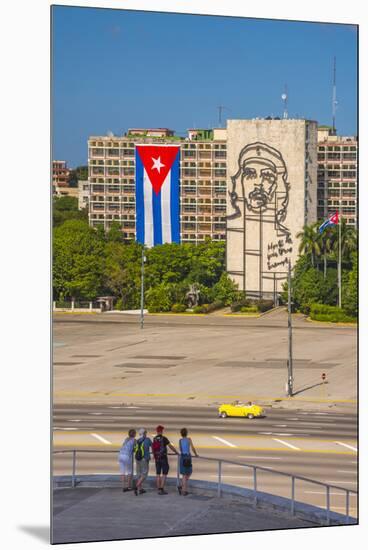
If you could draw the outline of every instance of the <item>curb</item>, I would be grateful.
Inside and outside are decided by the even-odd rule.
[[[241,497],[254,507],[263,510],[273,511],[321,525],[336,525],[357,524],[357,519],[350,516],[348,521],[345,515],[330,511],[329,522],[327,519],[326,509],[296,501],[294,501],[294,513],[291,512],[291,499],[257,491],[256,497],[253,490],[241,488],[228,484],[221,484],[221,494],[218,493],[218,483],[200,480],[190,480],[191,487],[208,491],[214,491],[219,498],[223,494],[232,496]],[[91,487],[102,488],[113,488],[122,486],[120,476],[116,475],[81,475],[75,477],[75,488]],[[68,475],[56,476],[53,479],[53,489],[59,489],[72,488],[72,476]],[[167,478],[166,485],[172,487],[176,486],[177,480],[173,478]],[[149,476],[146,481],[153,488],[155,488],[155,476]]]

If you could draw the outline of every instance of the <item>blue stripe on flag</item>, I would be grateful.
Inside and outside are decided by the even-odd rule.
[[[180,243],[180,201],[179,178],[180,154],[180,148],[171,169],[171,202],[170,206],[171,224],[171,234],[172,242]]]
[[[136,148],[135,154],[136,168],[136,239],[138,243],[144,244],[145,234],[144,228],[145,226],[144,221],[145,215],[144,202],[143,179],[143,165],[138,152]]]
[[[156,195],[152,187],[152,196],[153,218],[153,224],[154,240],[153,244],[156,245],[162,244],[162,226],[161,203],[161,191]]]

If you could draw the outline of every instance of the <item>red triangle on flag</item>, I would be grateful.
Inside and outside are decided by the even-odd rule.
[[[335,224],[338,224],[339,222],[339,214],[337,210],[334,215],[331,216],[330,221]]]
[[[148,175],[156,195],[160,192],[163,183],[177,155],[180,148],[179,146],[143,145],[137,145],[136,148],[145,169]]]

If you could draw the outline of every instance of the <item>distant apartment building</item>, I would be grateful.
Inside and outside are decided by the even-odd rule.
[[[59,195],[63,195],[63,189],[67,188],[69,184],[69,179],[70,171],[67,166],[67,161],[55,160],[52,163],[52,180],[53,194]]]
[[[79,210],[90,207],[89,206],[89,190],[90,186],[88,180],[78,180],[78,208]]]
[[[338,210],[342,217],[346,219],[348,226],[357,227],[357,164],[358,144],[356,136],[338,136],[333,134],[331,128],[321,126],[318,130],[318,202],[317,213],[318,219],[323,219]]]
[[[112,222],[116,221],[121,225],[124,238],[133,241],[136,237],[135,168],[135,144],[180,144],[180,230],[182,242],[198,243],[208,237],[214,240],[225,240],[226,234],[226,129],[207,130],[195,129],[190,130],[186,138],[175,136],[173,131],[167,128],[147,129],[132,128],[123,136],[91,136],[88,141],[89,195],[89,224],[94,227],[101,225],[108,230]]]

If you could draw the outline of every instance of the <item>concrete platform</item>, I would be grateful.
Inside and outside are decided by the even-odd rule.
[[[258,507],[253,507],[253,492],[223,484],[221,498],[217,495],[217,484],[205,482],[191,482],[190,495],[180,497],[175,486],[175,480],[169,479],[167,485],[168,495],[158,495],[155,489],[153,478],[147,481],[147,493],[137,496],[132,492],[123,493],[117,476],[109,479],[86,478],[75,489],[70,487],[70,478],[58,478],[54,492],[53,523],[53,543],[81,542],[126,539],[164,537],[186,535],[207,534],[316,527],[322,524],[321,519],[325,513],[322,509],[306,506],[296,507],[296,516],[292,517],[285,506],[290,507],[290,500],[259,493]],[[338,514],[332,514],[331,523],[339,523],[337,515],[343,522],[343,517]],[[69,487],[63,487],[68,482]]]

